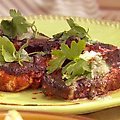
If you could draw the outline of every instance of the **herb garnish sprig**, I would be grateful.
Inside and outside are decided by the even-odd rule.
[[[28,54],[24,49],[26,46],[27,48],[28,43],[26,43],[18,50],[20,51],[17,51],[14,45],[8,38],[3,36],[4,37],[0,37],[0,64],[8,62],[18,62],[21,66],[23,61],[29,62],[30,60],[30,58]]]
[[[85,75],[89,75],[91,71],[91,67],[88,61],[85,60],[80,57],[80,56],[84,50],[86,46],[86,42],[90,40],[89,39],[88,31],[87,31],[82,27],[75,23],[72,18],[68,19],[67,20],[68,25],[69,23],[70,29],[71,30],[66,31],[53,35],[53,38],[58,39],[64,42],[61,42],[61,46],[59,50],[53,50],[51,54],[52,54],[53,58],[49,63],[49,66],[47,67],[48,73],[49,74],[53,73],[56,70],[61,69],[62,71],[63,79],[66,79],[66,82],[70,82],[71,83],[75,80],[74,78]],[[65,41],[72,36],[77,37],[79,39],[78,42],[72,41],[70,47],[67,45]],[[67,60],[71,61],[66,64],[66,65],[64,64],[66,60]]]
[[[22,15],[20,12],[13,9],[10,10],[10,16],[13,18],[10,20],[2,20],[1,23],[1,30],[2,30],[4,35],[8,37],[13,39],[18,36],[20,36],[27,32],[28,32],[29,27],[33,32],[35,32],[33,27],[34,27],[34,22],[32,23],[27,22],[26,18],[23,16]]]
[[[89,41],[88,40],[90,36],[88,35],[88,31],[87,31],[82,27],[75,23],[73,19],[71,18],[66,20],[68,21],[67,22],[70,27],[70,30],[61,32],[54,35],[53,34],[53,38],[58,39],[60,39],[62,41],[66,41],[69,37],[74,36],[79,38],[80,39],[84,39],[85,41]]]
[[[49,65],[47,69],[48,70],[48,74],[50,74],[56,70],[61,69],[62,69],[62,73],[64,77],[66,77],[67,80],[73,79],[74,77],[83,75],[87,73],[90,73],[91,69],[90,70],[90,66],[88,62],[81,58],[80,57],[81,54],[85,48],[86,44],[85,40],[80,40],[80,42],[79,40],[77,44],[75,41],[72,41],[70,49],[65,43],[60,44],[62,45],[61,46],[60,50],[54,50],[53,49],[52,54],[54,58],[55,59],[52,59],[49,63]],[[70,60],[70,62],[64,66],[63,65],[65,61],[66,60],[68,60],[66,59]]]

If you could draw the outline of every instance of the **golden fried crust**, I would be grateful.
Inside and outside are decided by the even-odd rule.
[[[19,91],[24,90],[24,89],[29,87],[32,83],[33,81],[31,77],[27,74],[19,75],[21,76],[16,76],[5,73],[6,72],[1,70],[0,73],[0,91],[16,92]]]

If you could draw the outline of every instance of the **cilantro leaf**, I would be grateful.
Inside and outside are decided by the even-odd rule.
[[[1,23],[1,30],[3,31],[4,35],[11,37],[16,36],[17,35],[15,26],[14,26],[12,22],[7,20],[2,20]]]
[[[61,32],[53,35],[53,38],[58,39],[62,37],[63,35],[63,33],[64,35],[66,31],[62,32]]]
[[[2,51],[2,47],[3,45],[4,49],[12,55],[14,54],[16,50],[14,45],[8,38],[3,36],[4,37],[0,37],[0,48]]]
[[[70,30],[58,33],[52,36],[54,37],[52,38],[59,39],[62,41],[63,41],[67,40],[69,37],[73,36],[77,37],[81,39],[85,39],[83,40],[88,41],[89,38],[88,31],[87,31],[82,27],[75,23],[74,22],[72,18],[68,19],[67,18],[67,22],[70,27]]]
[[[88,62],[82,59],[79,59],[79,60],[73,63],[69,63],[69,66],[66,67],[66,65],[63,71],[62,72],[63,74],[67,74],[66,75],[71,77],[72,78],[76,77],[74,76],[79,76],[84,74],[86,71],[89,72],[90,72],[90,67],[88,63],[86,63]],[[87,68],[87,69],[86,70],[86,68]]]
[[[52,60],[48,63],[51,65],[47,67],[48,73],[49,74],[53,72],[58,69],[60,69],[65,60],[65,57],[63,56],[57,59],[53,60]]]
[[[75,41],[72,41],[70,49],[65,43],[60,44],[62,45],[61,46],[60,50],[53,50],[52,53],[54,59],[49,62],[49,65],[47,69],[48,70],[48,74],[52,73],[53,72],[58,69],[62,69],[63,78],[67,79],[66,81],[66,83],[68,79],[69,83],[73,81],[76,76],[86,75],[90,73],[91,71],[91,67],[88,62],[81,58],[80,57],[80,56],[86,45],[86,42],[84,40],[80,40],[80,42],[79,40],[77,44]],[[67,64],[63,66],[63,65],[65,61],[65,60],[69,60],[71,61],[67,63]]]
[[[13,44],[8,38],[4,37],[0,37],[0,54],[1,58],[0,62],[13,62],[15,60],[15,56],[14,55],[16,51],[16,50]]]
[[[0,37],[0,66],[2,63],[9,62],[13,62],[17,61],[21,66],[22,64],[22,62],[25,61],[29,62],[30,60],[30,58],[28,54],[25,50],[24,51],[25,46],[26,48],[28,43],[24,44],[19,50],[20,51],[17,51],[14,45],[8,38],[4,37]]]
[[[1,53],[1,50],[0,52],[0,65],[5,62],[4,58]]]
[[[16,61],[18,61],[18,62],[22,67],[22,62],[24,61],[29,62],[30,60],[30,58],[27,52],[23,49],[19,50],[21,51],[16,52]]]
[[[62,42],[60,50],[54,50],[52,53],[54,59],[49,62],[48,70],[47,68],[49,74],[53,72],[58,69],[60,69],[62,70],[63,78],[67,79],[66,82],[73,83],[71,82],[75,80],[74,78],[77,76],[89,75],[91,72],[91,68],[90,64],[86,61],[84,59],[80,58],[80,56],[84,50],[86,46],[86,42],[87,42],[89,38],[88,31],[85,30],[85,29],[74,22],[73,19],[69,18],[71,19],[67,19],[67,22],[70,27],[71,28],[67,31],[64,31],[53,35],[53,38],[61,40]],[[79,39],[78,43],[73,40],[71,43],[70,47],[67,47],[69,46],[65,44],[65,41],[71,37],[75,37]],[[71,61],[69,62],[64,64],[64,62],[67,60]],[[58,54],[61,53],[63,54]]]
[[[20,12],[12,9],[10,11],[10,16],[13,18],[10,20],[2,20],[1,23],[1,30],[3,31],[4,35],[8,36],[10,38],[15,38],[15,37],[23,35],[23,33],[26,33],[30,27],[32,30],[32,28],[34,24],[28,23],[24,16],[22,16]]]
[[[57,58],[58,59],[54,59],[49,62],[49,66],[47,67],[48,73],[49,74],[55,71],[56,70],[61,68],[63,63],[64,63],[65,59],[66,59],[62,51],[58,50],[54,50],[53,52],[52,50],[52,55],[56,56]]]
[[[63,43],[61,45],[61,50],[64,54],[65,57],[71,60],[73,59],[71,52],[71,49],[68,47],[69,46]]]
[[[14,17],[21,16],[21,13],[20,12],[13,9],[9,9],[11,10],[9,12],[11,17]]]
[[[18,17],[14,17],[14,19],[12,21],[14,25],[16,28],[16,35],[22,35],[22,34],[27,32],[28,31],[28,27],[32,27],[30,26],[32,25],[27,23],[25,18],[21,16],[16,16]]]
[[[69,46],[63,43],[61,45],[61,49],[67,59],[74,60],[78,58],[79,58],[80,55],[84,49],[86,45],[86,42],[84,40],[80,40],[77,44],[74,40],[71,44],[71,48],[67,47]]]
[[[6,63],[7,62],[11,62],[15,61],[15,59],[13,55],[11,54],[10,53],[10,52],[5,49],[3,45],[2,48],[2,55]]]
[[[67,22],[71,28],[72,29],[73,29],[81,35],[81,37],[83,37],[87,34],[86,30],[82,27],[75,23],[74,23],[73,19],[69,18],[71,19],[67,19]]]
[[[17,60],[19,63],[20,64],[22,65],[22,63],[20,63],[24,61],[29,62],[30,60],[29,54],[23,49],[26,48],[28,45],[28,41],[23,45],[22,45],[20,49],[18,49],[20,50],[16,52]]]

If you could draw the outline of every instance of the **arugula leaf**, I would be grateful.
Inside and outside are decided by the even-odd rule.
[[[25,61],[29,62],[30,60],[30,58],[28,54],[25,50],[24,51],[25,46],[26,48],[28,43],[24,44],[19,50],[19,51],[16,50],[13,43],[7,38],[5,37],[0,37],[0,64],[7,62],[12,62],[17,61],[21,66],[22,64],[22,62]]]
[[[12,20],[2,20],[1,23],[1,28],[4,34],[5,35],[9,37],[10,38],[15,38],[15,37],[23,35],[24,32],[25,34],[28,30],[28,28],[31,28],[31,30],[34,24],[28,23],[25,18],[25,17],[22,16],[20,12],[12,9],[10,11],[10,15],[12,18]]]
[[[62,41],[63,41],[67,40],[69,37],[73,36],[77,37],[81,39],[85,39],[83,40],[88,41],[89,38],[88,31],[87,31],[82,27],[75,23],[74,22],[72,18],[68,19],[67,18],[67,22],[70,27],[70,30],[58,33],[52,36],[54,37],[52,38],[59,39]]]

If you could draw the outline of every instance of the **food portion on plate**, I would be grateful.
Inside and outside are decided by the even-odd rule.
[[[38,32],[36,26],[32,23],[28,23],[25,17],[23,17],[19,11],[10,10],[10,15],[12,18],[8,20],[1,20],[0,45],[0,90],[8,92],[18,92],[24,90],[28,88],[39,89],[47,96],[52,98],[63,99],[71,99],[69,100],[76,99],[85,98],[92,99],[96,97],[100,97],[102,95],[106,95],[109,91],[113,91],[120,88],[120,79],[119,81],[120,73],[120,51],[119,47],[108,44],[101,43],[97,41],[91,40],[89,34],[89,30],[85,30],[85,29],[74,22],[71,18],[67,19],[67,22],[71,29],[56,34],[51,38],[46,35]]]

